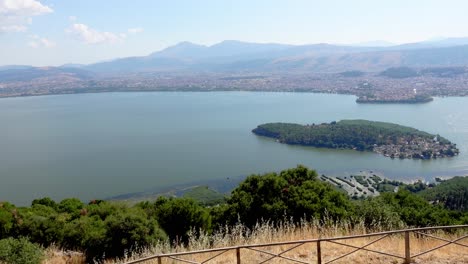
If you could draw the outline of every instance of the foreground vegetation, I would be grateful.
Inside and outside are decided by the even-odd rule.
[[[407,190],[402,189],[395,193],[384,193],[377,197],[354,201],[334,186],[319,179],[317,173],[302,166],[280,172],[250,176],[235,189],[225,202],[214,206],[205,206],[189,198],[172,198],[160,197],[154,202],[141,202],[133,205],[97,200],[85,204],[74,198],[66,199],[58,203],[48,198],[34,200],[30,207],[17,207],[7,202],[0,203],[0,239],[10,238],[27,240],[43,247],[53,246],[63,249],[83,252],[87,262],[101,262],[105,260],[139,255],[156,245],[165,245],[169,248],[190,246],[195,241],[203,241],[212,245],[219,236],[228,236],[234,231],[247,238],[258,229],[258,222],[263,222],[274,228],[288,224],[295,227],[313,224],[321,227],[360,228],[367,231],[392,229],[409,226],[414,227],[459,224],[468,224],[468,213],[461,210],[451,210],[444,208],[442,204],[434,205]],[[0,260],[8,263],[8,258]]]
[[[258,135],[277,139],[281,143],[329,148],[355,149],[361,151],[373,151],[394,158],[405,158],[426,159],[455,156],[460,152],[452,142],[440,136],[427,133],[413,128],[390,123],[361,120],[344,120],[337,122],[325,123],[319,124],[303,125],[287,123],[271,123],[260,125],[251,131]]]
[[[164,253],[175,252],[183,252],[243,245],[248,245],[315,239],[319,237],[326,238],[365,234],[369,231],[360,223],[351,227],[348,223],[344,222],[333,225],[323,225],[316,221],[296,223],[289,221],[276,225],[266,222],[259,223],[251,230],[242,225],[237,225],[229,229],[223,229],[220,233],[216,232],[210,235],[204,235],[197,237],[191,237],[188,244],[171,247],[167,245],[157,245],[146,250],[143,254],[126,259],[114,260],[107,263],[120,263],[133,259]],[[414,263],[444,264],[449,263],[468,263],[468,254],[463,252],[464,248],[457,245],[452,245],[437,250],[431,253],[413,259]],[[402,261],[395,258],[361,250],[333,263],[350,264],[370,263],[375,264],[402,263]],[[385,238],[374,244],[367,247],[368,249],[386,252],[404,256],[404,235],[396,235]],[[316,243],[307,243],[283,254],[283,256],[300,260],[309,263],[316,263],[317,259],[315,249]],[[351,248],[330,243],[321,243],[322,261],[326,262],[350,252]],[[430,249],[441,245],[445,242],[418,236],[410,235],[412,254]],[[261,263],[272,256],[249,250],[241,250],[241,263]],[[236,252],[232,250],[211,261],[213,263],[236,264]],[[184,255],[183,258],[192,261],[201,262],[215,256],[218,252],[211,253]],[[428,233],[450,240],[454,240],[460,237],[463,230],[452,232],[445,232],[441,231]],[[377,238],[363,238],[341,241],[349,245],[361,247],[370,243]],[[286,245],[284,246],[271,246],[256,248],[260,250],[265,250],[275,254],[279,254],[295,245]],[[266,263],[292,263],[294,262],[277,259]],[[174,263],[167,259],[164,263]],[[377,229],[376,231],[384,231]]]
[[[276,225],[266,222],[261,222],[251,229],[239,224],[232,227],[222,229],[209,234],[205,233],[195,236],[194,233],[189,233],[189,242],[185,244],[170,245],[169,243],[161,243],[145,249],[140,255],[127,256],[117,259],[106,260],[106,264],[122,263],[132,260],[163,253],[169,253],[193,251],[234,246],[273,243],[285,241],[293,241],[309,239],[324,238],[364,234],[368,231],[361,222],[351,227],[347,222],[337,223],[333,225],[323,225],[316,221],[295,223],[291,221],[286,221]],[[463,254],[463,247],[452,245],[437,250],[429,254],[413,259],[415,263],[445,264],[450,263],[468,263],[468,254]],[[359,251],[336,262],[346,264],[376,263],[380,264],[401,263],[398,259],[365,251]],[[375,244],[366,248],[391,253],[404,255],[404,235],[395,235],[381,240]],[[76,254],[71,255],[56,249],[49,249],[46,255],[48,259],[42,264],[60,264],[73,263],[78,264],[85,263],[84,257]],[[284,254],[283,256],[298,259],[305,262],[316,263],[315,243],[308,243]],[[413,254],[441,245],[445,242],[418,236],[411,235],[411,250]],[[322,261],[327,261],[350,252],[350,248],[330,243],[322,243]],[[250,250],[241,250],[242,263],[261,263],[271,256]],[[236,254],[233,249],[210,261],[212,263],[236,263]],[[214,256],[220,252],[184,255],[183,258],[190,261],[202,262]],[[427,233],[451,240],[455,240],[461,236],[463,229],[453,232],[446,232],[440,231]],[[376,238],[359,238],[346,241],[347,245],[364,246]],[[288,249],[293,245],[288,246],[271,246],[256,248],[278,254]],[[164,259],[161,263],[177,263],[168,259]],[[267,262],[270,263],[287,263],[280,260]],[[155,260],[142,263],[157,263]],[[461,243],[465,243],[462,239]]]

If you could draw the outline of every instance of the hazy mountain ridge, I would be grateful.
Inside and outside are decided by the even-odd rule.
[[[370,72],[382,71],[390,67],[408,66],[417,67],[450,66],[468,65],[468,39],[462,39],[451,39],[429,42],[413,43],[393,46],[375,47],[334,45],[330,44],[290,45],[271,43],[267,44],[253,43],[229,40],[210,46],[200,45],[188,42],[183,42],[143,57],[133,57],[118,59],[112,61],[92,64],[83,68],[100,72],[177,71],[251,71],[268,72],[272,71],[303,72],[311,71],[318,72],[338,72],[350,70],[358,70]]]
[[[58,67],[35,67],[24,65],[9,65],[0,67],[0,82],[31,80],[37,78],[69,75],[79,79],[85,79],[95,76],[94,73],[129,74],[140,72],[189,72],[193,73],[202,72],[237,73],[247,72],[282,73],[337,73],[347,71],[358,71],[378,73],[389,68],[402,67],[415,67],[419,68],[464,66],[468,65],[468,38],[451,38],[441,40],[390,46],[357,46],[335,45],[325,43],[305,45],[292,45],[272,43],[251,43],[232,40],[228,40],[209,46],[201,45],[188,42],[184,42],[150,54],[146,56],[121,58],[113,60],[86,65],[76,64],[68,64]]]
[[[88,70],[103,71],[170,71],[185,70],[220,71],[255,70],[260,71],[289,70],[288,64],[296,64],[296,60],[309,60],[309,64],[318,64],[313,61],[323,56],[330,56],[336,54],[345,54],[377,50],[380,48],[370,47],[362,47],[342,46],[327,44],[315,44],[298,46],[272,43],[268,44],[252,43],[229,40],[210,46],[206,46],[195,44],[188,42],[183,42],[143,57],[138,57],[118,59],[113,61],[93,64],[86,66]]]
[[[95,76],[93,72],[77,68],[48,67],[26,67],[22,68],[11,68],[6,70],[0,71],[0,82],[14,82],[31,81],[35,79],[44,78],[59,78],[63,77],[76,79],[81,80],[89,79]]]

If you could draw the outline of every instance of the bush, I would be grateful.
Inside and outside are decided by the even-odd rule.
[[[37,264],[42,262],[44,255],[42,248],[37,245],[30,242],[25,238],[13,239],[15,238],[9,238],[0,240],[0,263],[15,264]]]
[[[45,247],[55,244],[61,241],[63,236],[63,227],[66,219],[59,215],[53,208],[40,204],[36,204],[30,208],[19,208],[17,215],[18,216],[16,233],[11,236],[20,236],[27,237],[31,241]]]
[[[402,221],[408,226],[413,227],[440,226],[456,224],[456,220],[451,216],[449,211],[439,206],[432,205],[422,198],[405,190],[400,189],[397,193],[384,193],[374,199],[381,200],[382,203],[388,205],[393,211],[397,213]]]
[[[5,202],[1,202],[0,205],[0,239],[8,237],[13,229],[14,231],[14,217],[15,207],[9,203]]]
[[[167,234],[172,242],[177,242],[188,243],[188,232],[192,230],[197,231],[203,230],[205,231],[209,231],[211,226],[211,219],[207,210],[198,204],[193,199],[181,198],[176,199],[161,197],[154,203],[154,213],[160,225]]]
[[[42,198],[33,200],[31,205],[33,206],[39,204],[49,207],[54,208],[52,209],[57,209],[58,206],[56,202],[50,198],[49,197],[46,197]]]
[[[58,211],[62,213],[66,213],[70,214],[73,218],[78,218],[80,215],[80,211],[84,206],[84,205],[79,199],[73,198],[69,198],[62,200],[58,205]]]
[[[364,200],[357,203],[356,217],[363,222],[366,228],[372,231],[381,229],[388,230],[402,228],[404,224],[399,215],[391,206],[380,199],[374,198],[368,198]]]
[[[155,219],[149,218],[145,211],[137,207],[129,207],[119,204],[112,204],[104,202],[97,205],[93,204],[88,206],[86,214],[66,224],[64,230],[64,234],[63,247],[83,251],[88,262],[96,261],[100,262],[107,258],[115,258],[122,257],[127,254],[129,256],[140,253],[145,248],[151,247],[159,241],[167,239],[165,233],[159,228]]]
[[[352,213],[353,207],[346,195],[336,190],[332,185],[318,180],[317,173],[302,166],[298,166],[297,168],[286,170],[279,173],[269,173],[262,175],[251,175],[232,192],[232,196],[228,200],[228,207],[225,218],[228,223],[233,224],[239,220],[248,227],[252,227],[258,222],[262,220],[276,222],[281,222],[286,217],[292,217],[295,221],[317,219],[325,221],[339,221],[343,220]]]

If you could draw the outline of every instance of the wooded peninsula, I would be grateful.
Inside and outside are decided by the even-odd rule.
[[[391,158],[410,159],[432,159],[446,157],[452,157],[459,154],[459,150],[455,144],[444,138],[439,135],[435,135],[412,128],[391,123],[362,120],[344,120],[337,122],[304,125],[288,123],[271,123],[263,124],[252,130],[253,134],[277,139],[278,142],[288,144],[340,149],[352,149],[360,151],[372,151]]]

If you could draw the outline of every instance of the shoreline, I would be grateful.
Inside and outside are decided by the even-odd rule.
[[[361,104],[423,104],[432,102],[435,99],[432,97],[428,98],[430,99],[422,100],[410,100],[412,99],[404,100],[406,99],[398,100],[390,100],[380,99],[376,100],[360,99],[356,99],[356,103]]]
[[[404,105],[413,104],[424,104],[433,102],[436,97],[437,99],[444,98],[463,98],[468,96],[456,95],[451,95],[431,96],[431,99],[426,101],[408,101],[404,100],[400,101],[389,101],[385,100],[371,101],[361,101],[359,95],[347,93],[326,92],[320,91],[311,91],[279,90],[257,90],[235,89],[218,89],[214,90],[204,89],[193,89],[189,90],[185,89],[175,89],[167,88],[165,89],[143,90],[117,90],[113,91],[109,90],[101,91],[78,91],[68,92],[52,93],[36,94],[14,95],[0,95],[0,99],[38,97],[83,94],[93,94],[116,93],[156,93],[160,92],[169,93],[167,92],[176,93],[206,93],[229,92],[263,93],[271,93],[312,94],[335,95],[353,96],[356,97],[355,102],[357,104],[369,105],[376,104],[374,105],[383,104],[385,105],[390,104],[400,104]]]
[[[117,195],[103,198],[102,200],[134,203],[142,201],[149,201],[154,200],[161,196],[182,197],[185,192],[200,187],[205,186],[212,190],[224,195],[229,195],[243,181],[250,175],[243,175],[245,176],[230,177],[218,179],[199,181],[195,181],[179,184],[175,184],[170,186],[145,190],[140,192],[124,193]],[[430,182],[422,178],[403,179],[395,179],[385,176],[383,172],[368,169],[352,172],[344,172],[339,174],[335,173],[327,174],[317,171],[318,176],[318,180],[329,183],[337,187],[339,182],[342,186],[341,188],[347,192],[350,197],[356,192],[362,196],[375,196],[380,194],[376,189],[374,193],[368,189],[373,187],[365,186],[358,180],[356,180],[356,176],[361,176],[367,179],[375,177],[379,178],[381,184],[385,181],[394,182],[405,184],[411,184],[420,181],[427,184],[434,183],[438,183],[437,179],[447,180],[456,177],[464,177],[468,175],[434,176]],[[355,185],[354,187],[345,181],[348,181]]]

